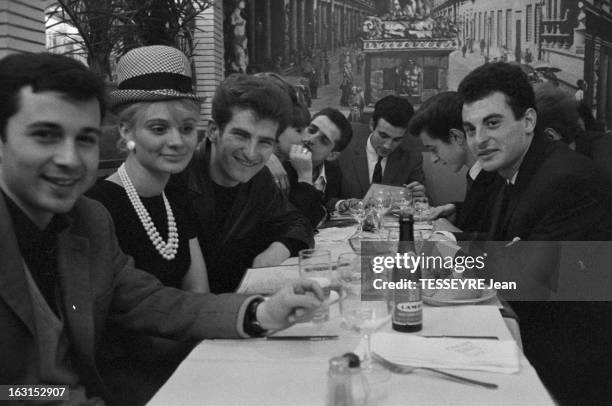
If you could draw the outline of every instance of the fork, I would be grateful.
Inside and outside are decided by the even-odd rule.
[[[437,373],[457,381],[481,386],[490,389],[497,389],[498,385],[493,383],[485,382],[468,378],[443,371],[438,369],[427,367],[417,367],[395,363],[388,360],[376,353],[372,352],[372,359],[382,365],[383,367],[391,372],[399,374],[410,374],[418,369]]]

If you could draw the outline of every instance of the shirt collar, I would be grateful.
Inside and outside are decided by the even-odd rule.
[[[322,163],[319,169],[319,173],[317,177],[313,182],[313,186],[318,190],[324,193],[327,182],[326,174],[325,169],[325,165],[326,164]]]
[[[371,143],[371,134],[368,138],[366,145],[366,152],[368,161],[373,162],[377,162],[379,157]],[[385,156],[381,161],[381,164],[386,158]]]
[[[475,161],[477,162],[469,169],[469,177],[473,180],[475,180],[481,171],[482,169],[482,167],[479,161]]]
[[[516,182],[516,181],[518,174],[518,170],[508,181],[507,179],[507,183],[512,184],[510,185],[514,185]]]

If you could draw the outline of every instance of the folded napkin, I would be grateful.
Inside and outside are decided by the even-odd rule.
[[[372,351],[393,362],[418,367],[429,367],[445,369],[454,369],[475,370],[509,374],[518,372],[520,368],[519,363],[519,353],[515,341],[509,340],[472,339],[454,338],[428,338],[402,333],[392,333],[383,332],[372,335]]]
[[[346,241],[350,236],[354,234],[356,230],[356,226],[352,227],[342,227],[344,228],[334,227],[320,229],[316,237],[317,242],[332,241]]]

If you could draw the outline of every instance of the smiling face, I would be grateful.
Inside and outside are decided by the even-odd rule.
[[[506,100],[506,96],[500,92],[495,92],[483,98],[471,103],[464,103],[462,114],[464,129],[469,147],[480,162],[485,171],[496,171],[505,178],[510,179],[517,171],[527,151],[532,140],[536,122],[536,112],[532,109],[527,109],[522,117],[516,118]]]
[[[65,213],[72,209],[76,201],[94,182],[99,158],[99,128],[101,119],[99,102],[94,98],[83,101],[70,99],[58,92],[46,91],[34,94],[29,86],[21,89],[18,95],[18,112],[9,118],[5,130],[5,140],[0,142],[0,186],[40,228],[44,228],[55,213]]]
[[[278,128],[278,122],[268,119],[258,119],[250,109],[233,109],[232,118],[223,129],[215,128],[212,132],[212,138],[213,146],[210,167],[211,178],[219,185],[227,187],[235,186],[239,183],[246,183],[261,170],[272,154],[276,143],[276,135]]]
[[[383,157],[383,158],[389,156],[401,143],[407,131],[407,128],[397,127],[392,125],[383,118],[379,118],[376,124],[371,124],[372,130],[370,141],[378,156]]]
[[[198,112],[196,106],[182,101],[176,100],[142,104],[134,107],[138,109],[131,124],[121,123],[120,128],[121,135],[127,140],[135,141],[135,148],[128,159],[133,160],[143,169],[151,173],[173,174],[178,173],[186,167],[191,158],[197,142],[196,124],[198,119]]]
[[[459,172],[467,162],[467,152],[464,147],[465,140],[456,138],[459,136],[451,136],[448,144],[440,139],[431,137],[426,130],[421,132],[419,136],[426,149],[431,153],[431,158],[433,163],[439,163],[448,167],[453,172]]]
[[[314,118],[307,129],[303,132],[303,143],[312,153],[313,166],[316,167],[320,166],[323,162],[332,152],[336,144],[340,140],[341,134],[340,130],[326,115],[321,115]]]

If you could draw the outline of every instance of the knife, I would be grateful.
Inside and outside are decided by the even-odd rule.
[[[499,340],[499,337],[495,336],[481,336],[461,335],[423,335],[420,337],[431,338],[452,338],[473,339],[482,339]]]
[[[267,337],[267,340],[281,340],[302,341],[322,341],[338,339],[340,337],[337,335],[315,335],[311,336],[271,336]]]

